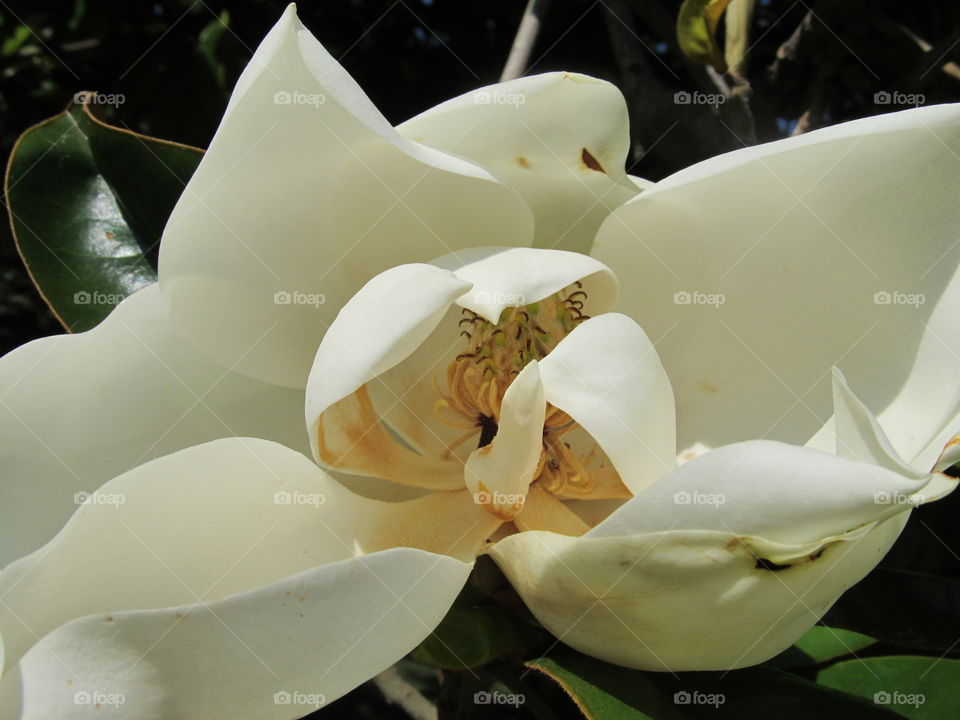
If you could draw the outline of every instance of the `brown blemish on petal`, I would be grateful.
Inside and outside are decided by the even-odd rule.
[[[714,394],[720,391],[720,387],[719,386],[706,380],[700,380],[695,383],[694,387],[699,390],[706,393],[710,394]]]
[[[726,551],[731,552],[733,551],[741,545],[741,541],[740,538],[734,537],[729,540],[725,545],[723,549]]]
[[[595,171],[604,173],[606,172],[600,163],[586,147],[582,148],[581,159],[583,165],[587,168]]]
[[[782,571],[793,566],[790,564],[779,564],[764,558],[757,557],[755,563],[755,569],[762,569],[772,571]]]
[[[779,571],[811,563],[819,559],[823,556],[830,545],[825,545],[806,557],[790,563],[784,564],[779,564],[765,558],[757,557],[755,564],[755,569],[763,569],[773,571]]]
[[[525,169],[530,169],[531,165],[527,158],[523,156],[517,156],[515,159],[516,164]]]

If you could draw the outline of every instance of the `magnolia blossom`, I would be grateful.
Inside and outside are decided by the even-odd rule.
[[[827,610],[843,590],[863,577],[891,547],[914,505],[939,498],[955,488],[955,479],[903,463],[877,421],[836,370],[833,374],[833,447],[829,453],[769,440],[751,440],[711,450],[677,467],[674,398],[668,375],[647,335],[628,315],[612,312],[617,286],[611,271],[588,256],[551,250],[480,248],[455,253],[428,264],[404,265],[377,276],[346,304],[320,345],[307,388],[307,420],[316,459],[327,467],[430,492],[414,502],[402,537],[407,544],[455,555],[489,551],[538,619],[566,644],[614,663],[649,670],[730,669],[760,663],[786,648]]]
[[[860,121],[712,159],[648,188],[622,171],[629,143],[625,103],[610,84],[566,72],[530,77],[468,93],[393,128],[289,10],[266,38],[239,80],[221,125],[163,233],[159,284],[133,295],[90,333],[41,339],[1,359],[0,454],[2,461],[0,624],[3,651],[0,718],[84,718],[111,708],[116,718],[299,717],[336,698],[401,658],[435,629],[466,580],[477,552],[490,552],[540,621],[566,643],[617,664],[656,670],[732,668],[762,661],[789,645],[884,555],[915,504],[951,490],[940,453],[958,430],[957,246],[960,115],[955,107],[932,107]]]

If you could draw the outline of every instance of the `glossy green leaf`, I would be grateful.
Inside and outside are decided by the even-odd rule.
[[[722,72],[726,70],[724,59],[716,40],[717,31],[720,19],[731,0],[684,0],[679,11],[677,21],[677,36],[679,45],[682,51],[691,61],[701,64],[711,64]]]
[[[61,322],[69,331],[82,331],[97,325],[121,299],[156,280],[156,259],[158,243],[166,220],[203,154],[199,149],[144,136],[105,124],[93,116],[87,103],[70,105],[66,111],[25,131],[13,148],[6,172],[5,193],[12,229],[20,253],[36,286]],[[82,96],[89,101],[93,93]]]
[[[960,661],[933,657],[905,656],[882,656],[864,659],[839,662],[821,671],[817,677],[818,683],[867,698],[878,706],[888,708],[906,717],[918,720],[940,720],[960,716]]]
[[[843,657],[855,655],[877,642],[874,638],[848,630],[817,625],[812,628],[789,649],[765,664],[780,668],[792,668],[816,665]]]
[[[611,665],[565,648],[558,648],[547,656],[528,661],[527,666],[550,677],[564,688],[586,717],[592,720],[680,720],[705,719],[768,720],[771,716],[781,720],[808,720],[813,717],[852,720],[875,720],[896,718],[896,713],[850,694],[827,688],[775,669],[763,667],[727,672],[672,673],[666,672],[642,672]]]
[[[412,652],[411,657],[419,662],[448,670],[460,670],[479,667],[507,654],[524,650],[539,644],[546,636],[542,631],[530,625],[500,605],[494,603],[481,593],[469,587],[464,591],[432,634]]]

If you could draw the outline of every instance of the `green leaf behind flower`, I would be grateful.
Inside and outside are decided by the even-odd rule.
[[[92,114],[89,101],[95,94],[83,93],[86,103],[72,104],[64,112],[30,128],[21,135],[11,153],[5,180],[5,196],[13,234],[19,251],[38,290],[67,330],[84,331],[98,324],[120,300],[156,280],[156,259],[159,240],[166,221],[204,152],[200,149],[145,136],[103,123]]]

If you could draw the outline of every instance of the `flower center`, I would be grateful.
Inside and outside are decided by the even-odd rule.
[[[433,386],[439,397],[434,404],[434,413],[439,420],[465,432],[448,446],[445,456],[449,460],[455,449],[479,433],[477,448],[488,446],[497,434],[503,397],[511,382],[531,360],[542,360],[581,321],[589,318],[582,311],[587,296],[579,282],[562,292],[530,305],[505,309],[496,325],[465,308],[459,326],[467,347],[446,368],[446,391],[434,378]],[[588,467],[596,456],[596,447],[584,456],[578,456],[563,437],[580,426],[566,413],[548,403],[546,410],[541,457],[533,481],[551,493],[573,496],[590,494],[594,484]]]

